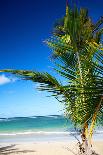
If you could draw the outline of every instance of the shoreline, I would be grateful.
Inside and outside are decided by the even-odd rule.
[[[80,141],[81,139],[80,134],[75,134],[75,132],[49,132],[37,131],[39,132],[31,132],[15,133],[10,133],[0,134],[0,143],[4,143],[8,142],[6,143],[17,142],[26,142],[24,141],[33,142],[45,142],[43,141],[47,142],[45,141],[52,142],[50,141],[54,142],[65,141],[63,142],[75,141],[77,137]],[[101,133],[94,133],[93,137],[93,141],[94,140],[97,141],[95,140],[103,141],[103,132],[99,132]]]
[[[60,130],[62,131],[54,130],[35,130],[37,131],[33,130],[22,130],[18,131],[7,131],[9,132],[5,131],[1,132],[0,130],[0,136],[4,136],[11,135],[9,136],[23,135],[32,135],[30,134],[35,135],[43,135],[41,134],[48,135],[54,135],[52,134],[59,135],[63,135],[61,134],[66,135],[70,135],[75,134],[73,135],[78,135],[81,133],[76,131],[72,130],[74,131],[70,130]],[[94,131],[94,135],[99,134],[103,134],[103,129],[101,130],[96,130]]]

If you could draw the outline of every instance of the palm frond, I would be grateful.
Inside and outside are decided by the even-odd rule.
[[[57,79],[46,72],[44,73],[37,72],[25,70],[26,71],[22,70],[15,70],[8,69],[4,70],[1,70],[0,72],[5,72],[14,74],[24,80],[29,80],[34,82],[38,82],[40,84],[39,89],[39,90],[44,91],[42,90],[50,91],[54,93],[62,93],[63,90],[61,89],[63,89],[61,84],[57,81]]]

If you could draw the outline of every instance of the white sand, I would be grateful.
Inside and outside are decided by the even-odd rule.
[[[76,152],[76,143],[74,142],[20,142],[16,143],[2,143],[1,142],[0,147],[12,146],[11,145],[15,144],[15,146],[2,149],[1,148],[0,155],[4,155],[1,153],[6,153],[8,152],[12,154],[13,155],[75,155],[72,152],[72,151]],[[103,141],[95,141],[93,146],[94,146],[93,148],[98,154],[103,155]]]

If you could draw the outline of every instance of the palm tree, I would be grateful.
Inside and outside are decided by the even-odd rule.
[[[63,71],[57,70],[55,70],[59,73],[70,80],[72,84],[74,94],[71,95],[69,99],[67,98],[67,103],[66,101],[67,107],[66,105],[68,114],[69,113],[71,109],[72,112],[71,117],[74,123],[80,125],[84,125],[82,135],[83,139],[87,137],[88,135],[88,126],[91,122],[90,132],[89,135],[90,141],[91,141],[93,130],[94,125],[97,117],[96,117],[98,112],[102,113],[102,111],[103,99],[103,66],[100,66],[100,63],[103,63],[103,56],[101,51],[103,50],[101,40],[101,36],[103,33],[103,28],[99,27],[102,25],[103,21],[103,17],[95,24],[94,25],[92,21],[88,15],[88,11],[85,9],[80,9],[80,11],[76,8],[75,7],[72,11],[67,5],[66,10],[66,15],[57,25],[54,32],[54,38],[50,40],[47,42],[54,50],[54,58],[59,58],[60,61],[65,64],[65,60],[66,61],[66,65],[64,69],[63,66],[58,65],[58,67]],[[69,75],[65,74],[64,75],[63,69],[67,73],[68,71]],[[98,65],[96,62],[98,59]],[[68,102],[69,104],[69,109],[68,106]],[[72,98],[71,100],[70,102],[70,98]],[[68,76],[70,75],[71,77]]]
[[[55,64],[54,70],[60,75],[66,79],[66,83],[65,85],[57,80],[56,78],[46,72],[41,73],[39,72],[23,70],[11,70],[13,69],[5,70],[1,70],[1,72],[9,72],[18,76],[23,79],[27,80],[31,80],[31,81],[40,83],[38,89],[42,91],[47,91],[52,93],[60,102],[64,103],[65,107],[65,112],[67,116],[71,119],[75,127],[79,127],[81,130],[82,144],[86,146],[85,149],[85,153],[87,150],[87,145],[91,146],[91,141],[93,133],[94,126],[97,120],[102,120],[103,116],[103,52],[102,54],[103,49],[103,45],[101,41],[103,30],[102,26],[103,20],[102,16],[99,21],[95,24],[93,23],[91,19],[88,15],[88,10],[80,8],[80,10],[75,7],[72,10],[67,3],[66,8],[66,15],[56,23],[53,32],[53,36],[46,41],[48,46],[53,49],[52,57],[51,58]]]

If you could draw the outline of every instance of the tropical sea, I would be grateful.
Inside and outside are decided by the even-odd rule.
[[[67,140],[74,140],[76,135],[76,137],[80,138],[80,137],[78,132],[74,130],[74,127],[70,120],[69,120],[63,116],[59,115],[50,115],[48,116],[39,116],[23,117],[5,118],[0,118],[0,142],[11,142],[15,140],[16,138],[16,141],[27,141],[25,140],[34,141],[44,141],[51,140],[55,141],[62,140],[66,141]],[[96,127],[95,134],[94,138],[99,138],[100,140],[103,135],[103,128],[99,126],[100,127]]]

